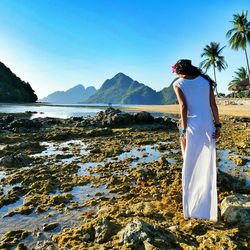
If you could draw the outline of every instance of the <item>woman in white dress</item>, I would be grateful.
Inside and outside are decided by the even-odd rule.
[[[218,218],[217,189],[216,149],[216,143],[215,139],[219,137],[221,125],[213,91],[214,83],[209,76],[202,74],[201,70],[191,64],[191,60],[183,59],[177,62],[172,68],[175,73],[180,77],[174,82],[173,87],[179,103],[181,117],[179,126],[180,130],[180,137],[183,160],[182,179],[182,189],[183,213],[185,219],[192,218],[196,218],[209,220],[217,222]]]

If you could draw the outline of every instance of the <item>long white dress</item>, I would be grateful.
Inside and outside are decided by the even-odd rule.
[[[182,197],[184,218],[199,218],[213,221],[217,221],[218,217],[217,196],[217,180],[216,157],[216,143],[212,135],[214,131],[213,118],[212,112],[210,106],[210,89],[209,82],[201,76],[199,76],[192,80],[180,78],[174,82],[174,86],[180,87],[186,99],[188,111],[186,139],[186,148],[185,153],[182,147],[183,164],[182,173],[182,184],[183,192]]]

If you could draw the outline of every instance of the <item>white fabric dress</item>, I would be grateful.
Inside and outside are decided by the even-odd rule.
[[[216,143],[212,135],[214,131],[213,118],[210,106],[210,89],[209,82],[200,75],[196,78],[191,80],[181,78],[175,81],[173,84],[181,89],[186,99],[188,111],[186,139],[186,148],[185,153],[182,147],[183,164],[182,175],[182,184],[183,192],[182,197],[184,218],[199,218],[213,221],[217,221],[218,217],[217,194],[217,180],[216,157]]]

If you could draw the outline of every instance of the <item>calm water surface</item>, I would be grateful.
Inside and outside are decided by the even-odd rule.
[[[64,118],[84,116],[94,115],[99,111],[107,109],[109,106],[106,104],[69,104],[42,104],[38,103],[30,104],[16,104],[4,103],[0,103],[0,113],[22,113],[27,111],[34,112],[38,112],[32,115],[32,118],[43,117],[49,117]],[[166,113],[154,112],[150,112],[154,116],[159,116],[166,115]],[[130,105],[123,105],[123,111],[135,113],[135,111],[126,110],[126,106]],[[111,106],[114,107],[119,107],[118,103]]]

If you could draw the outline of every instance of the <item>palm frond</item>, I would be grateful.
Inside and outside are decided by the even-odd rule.
[[[220,43],[212,42],[210,44],[205,46],[201,55],[202,58],[206,58],[200,64],[200,66],[201,68],[206,70],[207,71],[213,64],[220,72],[222,69],[226,69],[227,65],[227,64],[224,58],[221,54],[223,50],[226,46],[220,47]]]
[[[230,22],[233,24],[233,28],[229,30],[226,34],[226,35],[229,39],[229,44],[231,48],[237,50],[241,48],[242,49],[246,49],[247,43],[247,42],[250,43],[250,23],[247,19],[248,11],[244,11],[240,14],[234,14],[233,16],[233,20]]]

